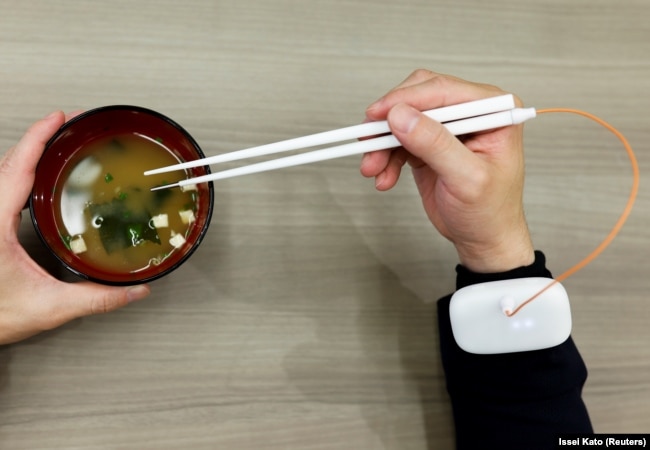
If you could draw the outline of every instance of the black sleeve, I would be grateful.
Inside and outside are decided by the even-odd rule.
[[[493,355],[478,355],[468,353],[459,348],[453,338],[449,316],[450,295],[439,300],[438,313],[441,353],[448,391],[451,399],[456,430],[457,450],[472,449],[554,449],[559,433],[592,433],[592,427],[581,394],[587,375],[586,367],[572,339],[556,347],[535,351]],[[484,282],[527,277],[551,277],[551,273],[545,268],[545,256],[537,251],[535,261],[532,265],[497,274],[475,274],[461,266],[457,266],[457,288]]]

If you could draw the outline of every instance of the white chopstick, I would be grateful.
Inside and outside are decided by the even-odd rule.
[[[195,167],[249,158],[339,142],[390,133],[390,129],[387,121],[377,121],[319,133],[223,154],[151,170],[144,172],[145,175],[151,175]],[[423,113],[441,123],[508,110],[515,107],[513,94],[499,96],[426,111]]]
[[[263,162],[183,180],[176,183],[152,188],[151,191],[175,187],[179,187],[267,171],[359,154],[399,147],[400,143],[392,134],[380,137],[337,146]],[[535,108],[516,108],[510,110],[442,124],[453,134],[460,135],[474,133],[521,123],[536,116]]]
[[[468,134],[520,123],[536,116],[534,108],[514,108],[514,100],[511,94],[429,111],[425,113],[439,121],[445,121],[443,125],[456,135]],[[401,145],[392,134],[376,138],[346,144],[250,165],[183,180],[176,183],[152,188],[156,190],[189,185],[218,180],[321,161],[397,147]],[[345,140],[391,132],[386,121],[364,124],[332,131],[225,154],[145,172],[145,175],[183,169],[218,162],[222,162],[286,151]],[[495,108],[498,112],[484,113]],[[344,136],[334,139],[333,135]]]

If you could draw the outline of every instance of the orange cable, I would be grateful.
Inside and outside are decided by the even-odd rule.
[[[631,146],[623,134],[611,125],[593,114],[578,109],[562,108],[550,108],[536,111],[538,114],[551,113],[569,113],[581,115],[594,121],[601,125],[614,134],[623,144],[629,158],[633,174],[633,182],[626,206],[615,225],[601,243],[588,255],[581,261],[557,277],[545,287],[533,296],[518,306],[514,311],[505,313],[510,317],[516,314],[524,307],[540,296],[544,292],[556,284],[568,278],[586,266],[598,257],[611,243],[621,230],[631,212],[638,193],[640,178],[640,173],[637,159]]]

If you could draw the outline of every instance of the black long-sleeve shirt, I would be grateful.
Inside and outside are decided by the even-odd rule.
[[[583,386],[587,377],[586,367],[572,339],[552,348],[534,351],[492,355],[478,355],[465,352],[454,341],[449,316],[450,295],[439,300],[438,311],[441,352],[454,417],[458,450],[494,449],[509,450],[554,449],[560,434],[593,432],[588,413],[581,396]],[[503,273],[487,274],[474,273],[461,266],[457,266],[457,289],[484,282],[530,277],[552,277],[545,265],[545,256],[540,252],[536,252],[535,263]]]

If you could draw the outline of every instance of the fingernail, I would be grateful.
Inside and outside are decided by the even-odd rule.
[[[148,286],[144,285],[140,285],[132,287],[127,290],[127,300],[129,303],[143,299],[150,294],[150,290]]]
[[[366,110],[367,111],[375,109],[378,107],[382,100],[383,99],[378,99],[367,107]]]
[[[362,157],[361,162],[360,164],[362,168],[371,160],[371,154],[369,153],[365,153]]]
[[[387,173],[383,172],[376,176],[375,181],[375,186],[378,190],[384,183],[386,178],[386,174]]]
[[[389,113],[388,120],[392,129],[405,134],[410,133],[415,127],[419,121],[422,113],[406,104],[397,104]]]
[[[45,117],[44,116],[44,120],[48,120],[53,118],[60,114],[60,111],[53,111]]]
[[[377,120],[375,112],[376,110],[380,109],[381,104],[383,99],[379,99],[368,106],[365,111],[368,121],[372,121]]]

